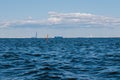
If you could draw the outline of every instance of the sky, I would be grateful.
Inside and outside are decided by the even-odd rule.
[[[38,33],[38,37],[40,38],[44,38],[48,33],[49,37],[59,36],[68,37],[120,37],[120,0],[0,0],[0,38],[27,38],[34,37],[36,32]]]

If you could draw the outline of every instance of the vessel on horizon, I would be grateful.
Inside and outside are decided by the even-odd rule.
[[[34,37],[31,38],[37,38],[37,31]]]
[[[56,36],[53,38],[58,39],[63,39],[63,37],[61,36]]]

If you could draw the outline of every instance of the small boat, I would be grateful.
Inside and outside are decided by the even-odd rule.
[[[53,38],[58,39],[63,39],[63,37],[61,36],[56,36]]]
[[[36,31],[35,37],[31,37],[33,38],[37,38],[37,33]]]

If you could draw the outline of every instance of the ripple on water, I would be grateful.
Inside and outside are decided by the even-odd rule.
[[[120,39],[86,39],[79,39],[81,38],[72,39],[66,38],[68,39],[63,39],[59,40],[55,39],[51,39],[46,43],[45,39],[0,39],[0,80],[119,80],[120,78],[120,46],[119,48]]]

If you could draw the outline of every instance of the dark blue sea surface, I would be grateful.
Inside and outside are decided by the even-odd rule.
[[[33,38],[29,39],[6,39],[2,38],[4,39],[0,39],[0,80],[120,80],[120,38],[70,38],[56,39],[52,38],[47,41],[46,40],[46,39]]]

